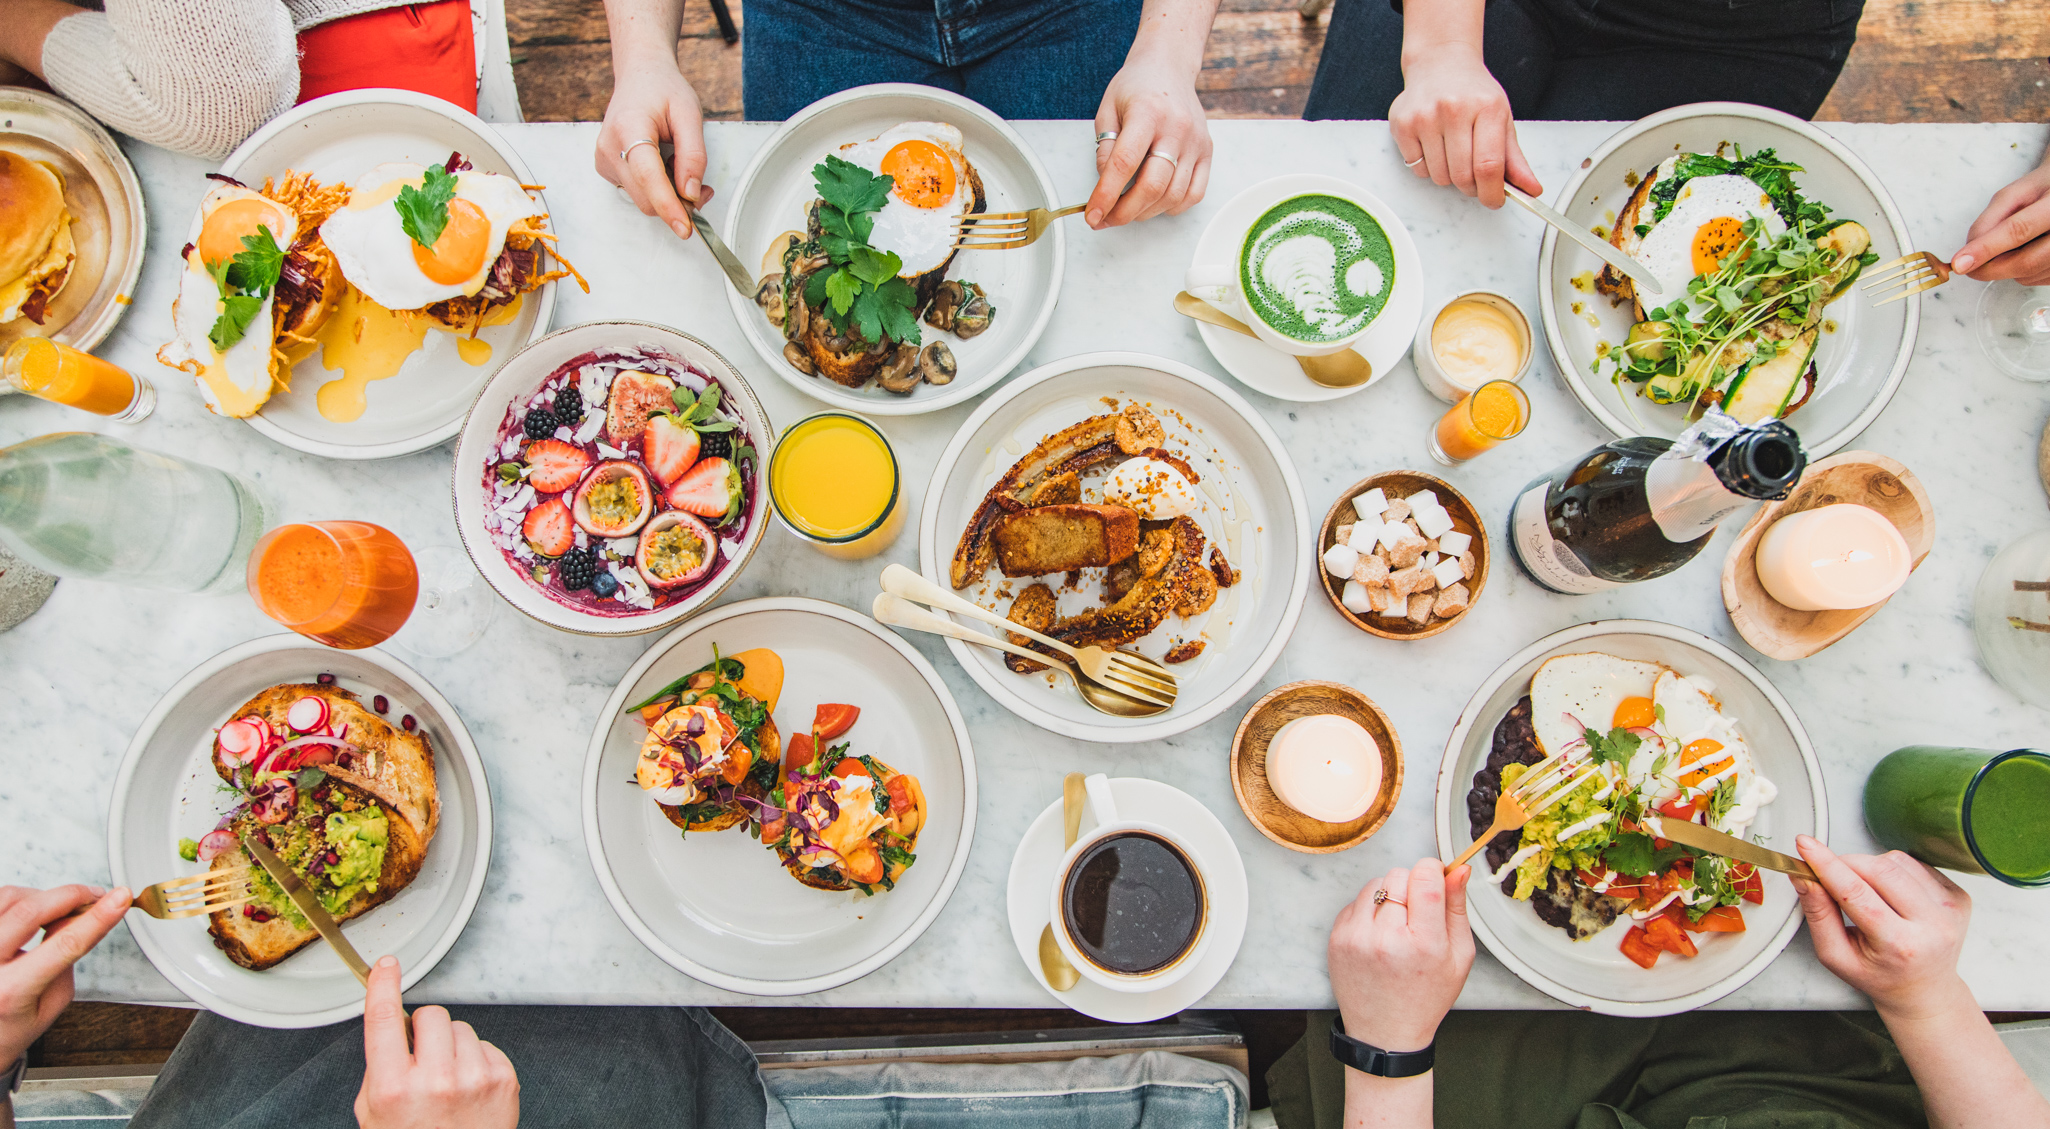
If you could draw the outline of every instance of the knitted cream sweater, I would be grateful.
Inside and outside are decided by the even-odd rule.
[[[104,13],[87,11],[59,21],[43,42],[42,69],[51,87],[115,130],[172,150],[219,160],[266,121],[296,103],[300,76],[295,33],[338,18],[398,6],[408,0],[106,0]]]

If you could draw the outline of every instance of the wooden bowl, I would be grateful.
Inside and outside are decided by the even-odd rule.
[[[1403,781],[1403,761],[1400,738],[1382,709],[1358,691],[1338,683],[1312,680],[1287,684],[1262,697],[1245,715],[1234,734],[1231,756],[1231,772],[1235,796],[1246,817],[1264,836],[1290,849],[1306,853],[1332,853],[1352,848],[1373,835],[1393,812]],[[1285,806],[1272,790],[1266,772],[1268,746],[1275,733],[1291,719],[1320,714],[1334,714],[1355,720],[1373,736],[1382,753],[1383,773],[1380,793],[1366,813],[1349,823],[1337,824],[1314,819]]]
[[[1320,524],[1312,558],[1325,591],[1335,609],[1356,628],[1389,640],[1413,640],[1433,636],[1460,622],[1478,601],[1488,576],[1490,555],[1485,525],[1470,501],[1445,481],[1431,474],[1406,470],[1376,473],[1342,491]],[[1476,559],[1476,574],[1465,582],[1470,592],[1468,608],[1456,616],[1418,625],[1407,619],[1391,619],[1377,615],[1357,616],[1343,606],[1341,598],[1346,578],[1333,577],[1322,565],[1322,554],[1333,542],[1337,525],[1358,521],[1351,499],[1378,486],[1391,498],[1405,497],[1427,489],[1434,492],[1453,521],[1455,531],[1470,534]]]
[[[1931,550],[1936,525],[1931,500],[1919,480],[1900,462],[1871,452],[1848,450],[1810,464],[1798,485],[1785,501],[1764,505],[1741,530],[1725,561],[1721,582],[1725,606],[1740,635],[1760,653],[1775,659],[1792,660],[1813,656],[1849,634],[1886,604],[1886,600],[1863,609],[1812,611],[1795,610],[1773,599],[1758,579],[1754,554],[1765,530],[1782,516],[1837,503],[1854,503],[1872,508],[1894,525],[1908,544],[1917,568]]]

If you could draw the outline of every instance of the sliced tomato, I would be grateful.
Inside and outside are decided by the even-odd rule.
[[[900,814],[912,807],[913,803],[909,780],[901,774],[888,779],[884,787],[889,796],[889,806],[891,814]]]
[[[857,722],[860,712],[859,707],[847,704],[829,704],[818,705],[812,729],[814,735],[820,742],[828,742],[846,733]]]
[[[855,848],[854,852],[842,859],[840,869],[852,881],[863,884],[872,884],[880,882],[885,874],[884,864],[880,854],[872,842],[866,842]]]
[[[1620,944],[1620,949],[1624,955],[1645,969],[1652,969],[1658,960],[1662,950],[1651,942],[1649,936],[1643,928],[1634,926],[1628,930]]]
[[[866,776],[872,776],[864,763],[855,757],[850,756],[841,760],[832,771],[832,775],[843,779],[857,775]]]
[[[1669,914],[1663,914],[1648,921],[1644,927],[1649,943],[1677,956],[1690,957],[1697,955],[1697,949],[1682,927]]]
[[[1688,923],[1688,928],[1696,932],[1724,932],[1733,933],[1744,932],[1746,927],[1741,910],[1734,906],[1719,906],[1702,916],[1699,920]]]
[[[1672,882],[1668,889],[1678,889],[1684,880],[1691,881],[1693,877],[1693,859],[1682,859],[1677,861],[1666,871]]]
[[[1757,867],[1749,864],[1737,864],[1732,866],[1728,876],[1732,886],[1739,894],[1743,900],[1755,904],[1763,904],[1763,891],[1762,876]]]
[[[1683,802],[1677,799],[1658,806],[1657,810],[1663,815],[1684,821],[1692,822],[1700,809],[1701,798],[1697,798]]]
[[[786,775],[795,777],[814,760],[814,741],[809,734],[792,734],[786,745],[783,769]]]

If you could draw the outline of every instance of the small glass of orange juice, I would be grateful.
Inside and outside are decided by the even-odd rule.
[[[905,514],[898,463],[888,441],[872,422],[850,413],[831,411],[809,416],[786,429],[771,456],[768,469],[771,502],[780,523],[819,552],[844,560],[864,559],[886,550],[903,529]]]
[[[420,583],[413,556],[398,537],[380,526],[360,521],[326,521],[282,526],[264,535],[251,552],[247,576],[249,592],[262,612],[300,634],[337,649],[356,649],[378,645],[400,629],[413,611]]]
[[[152,413],[157,395],[149,381],[89,353],[41,337],[24,337],[14,342],[0,358],[0,381],[17,390],[49,401],[109,417],[118,422],[138,422]]]
[[[1476,457],[1500,443],[1521,433],[1530,419],[1530,406],[1527,395],[1515,381],[1494,380],[1483,384],[1453,405],[1434,426],[1429,438],[1430,455],[1443,465],[1454,466]]]

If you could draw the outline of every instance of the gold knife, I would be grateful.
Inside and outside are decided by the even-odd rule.
[[[1804,861],[1690,821],[1652,816],[1643,821],[1654,836],[1667,839],[1695,849],[1735,859],[1768,869],[1819,882],[1817,875]]]
[[[1564,215],[1512,185],[1505,183],[1505,194],[1577,244],[1601,258],[1604,262],[1630,277],[1636,285],[1654,297],[1663,297],[1663,288],[1646,267],[1610,244],[1599,239]]]
[[[697,232],[730,281],[743,296],[752,299],[755,294],[755,281],[737,257],[718,235],[697,209],[686,202],[685,209]]]
[[[245,850],[281,888],[316,931],[338,954],[344,963],[367,990],[369,981],[370,967],[343,934],[338,924],[319,902],[317,897],[301,877],[255,836],[244,836],[241,841]],[[401,1009],[408,1048],[414,1043],[410,1016]]]

